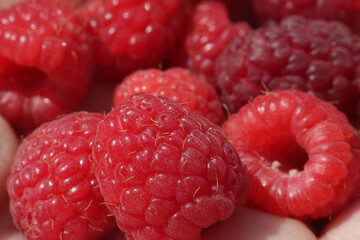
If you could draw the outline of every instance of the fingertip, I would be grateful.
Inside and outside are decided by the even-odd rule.
[[[5,8],[7,8],[14,4],[24,1],[25,0],[0,0],[0,9]]]
[[[12,231],[7,231],[9,232],[1,233],[0,234],[0,240],[26,240],[24,236],[20,232]]]
[[[16,151],[19,144],[19,139],[15,131],[7,121],[0,114],[0,133],[1,131],[0,138],[0,143],[2,144],[2,148],[0,148],[0,150],[5,152],[0,152],[0,154],[10,154],[10,156],[6,155],[9,157],[7,158],[12,158],[12,156]],[[7,146],[7,149],[3,149],[4,146]],[[7,157],[5,156],[0,156],[3,157]]]
[[[219,222],[210,228],[203,231],[202,238],[204,240],[238,240],[240,235],[242,240],[286,240],[290,239],[295,240],[317,240],[315,236],[305,224],[299,221],[288,218],[285,218],[269,214],[258,210],[247,208],[240,208],[236,210],[231,218],[225,221]]]
[[[358,199],[337,216],[325,227],[323,232],[321,235],[320,240],[337,240],[341,239],[352,240],[356,240],[360,239],[360,234],[359,230],[360,224],[360,199]]]
[[[19,145],[19,141],[18,137],[13,129],[10,125],[4,118],[0,116],[0,173],[0,204],[3,202],[7,195],[6,190],[6,180],[9,176],[14,156],[16,152]]]

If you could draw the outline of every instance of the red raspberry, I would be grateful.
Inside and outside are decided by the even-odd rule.
[[[281,24],[264,27],[251,32],[246,39],[242,38],[238,39],[218,57],[216,69],[217,84],[220,90],[221,99],[228,107],[231,113],[235,112],[255,96],[259,95],[262,90],[287,89],[295,89],[311,93],[320,98],[334,103],[345,112],[347,107],[352,109],[359,97],[358,84],[357,80],[360,68],[360,39],[345,26],[335,21],[329,22],[318,20],[308,20],[299,16],[294,16],[283,20]]]
[[[52,239],[69,239],[74,240],[95,239],[106,234],[114,221],[112,217],[108,217],[108,212],[98,186],[92,167],[92,147],[94,143],[97,124],[105,118],[102,114],[79,112],[46,123],[42,125],[24,139],[17,152],[15,157],[11,175],[8,180],[7,187],[10,198],[10,210],[14,220],[19,229],[25,234],[27,239],[47,240]]]
[[[194,5],[198,4],[199,2],[210,1],[216,1],[221,2],[225,4],[230,6],[233,5],[237,4],[238,3],[237,0],[184,0]]]
[[[170,68],[165,71],[157,70],[159,69],[140,70],[126,77],[116,88],[114,94],[114,106],[122,102],[126,98],[134,93],[143,92],[149,93],[158,96],[166,96],[170,98],[181,105],[190,112],[204,116],[216,124],[221,125],[225,119],[221,103],[213,86],[208,83],[203,79],[183,68]]]
[[[339,20],[340,21],[347,25],[356,32],[360,32],[360,2],[357,0],[279,0],[275,1],[261,0],[252,0],[254,9],[259,22],[264,24],[266,21],[271,20],[279,21],[289,16],[298,14],[311,19]]]
[[[181,34],[185,19],[185,15],[182,0],[141,0],[137,1],[131,0],[116,1],[110,0],[96,0],[90,2],[83,8],[89,22],[90,30],[95,38],[95,59],[98,65],[99,75],[102,79],[105,77],[119,81],[123,75],[124,76],[140,68],[147,68],[156,67],[164,60],[169,57],[174,48],[177,39]]]
[[[96,137],[96,142],[93,150],[98,170],[96,174],[103,195],[109,209],[114,213],[118,226],[128,235],[129,239],[185,239],[189,240],[200,239],[200,233],[202,229],[208,227],[217,221],[230,217],[237,201],[242,201],[248,187],[248,182],[241,167],[239,157],[233,147],[224,136],[221,128],[203,117],[189,113],[179,105],[168,98],[161,96],[157,97],[146,93],[139,93],[130,96],[108,113],[104,120],[99,126]]]
[[[333,105],[316,98],[312,95],[294,90],[277,90],[269,94],[256,97],[252,103],[246,105],[224,123],[223,130],[235,147],[239,154],[246,173],[250,180],[251,186],[248,196],[249,203],[271,213],[303,219],[325,217],[336,213],[358,194],[360,171],[360,141],[344,115],[336,109]]]
[[[210,82],[214,82],[213,78],[214,74],[214,65],[219,54],[231,43],[233,39],[246,36],[250,30],[250,27],[245,22],[243,23],[232,24],[229,18],[226,6],[220,2],[208,1],[210,2],[201,2],[196,8],[193,17],[193,29],[186,40],[186,49],[189,59],[188,65],[191,70],[208,78]]]
[[[83,21],[77,16],[75,7],[66,1],[55,1],[38,0],[22,2],[7,9],[1,10],[0,15],[0,113],[16,128],[22,130],[32,129],[46,121],[54,119],[57,115],[72,111],[85,94],[89,78],[89,73],[91,54],[87,41],[88,35],[82,30]]]
[[[256,17],[254,13],[252,0],[244,0],[242,1],[229,1],[228,6],[230,17],[234,22],[242,21],[246,21],[249,25],[258,27],[258,25]]]

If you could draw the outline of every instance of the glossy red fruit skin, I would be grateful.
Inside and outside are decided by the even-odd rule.
[[[216,221],[230,217],[237,202],[241,203],[248,188],[248,182],[241,167],[239,157],[233,147],[224,136],[221,128],[203,117],[189,113],[179,105],[168,98],[161,96],[157,97],[146,93],[138,93],[130,96],[107,114],[104,120],[99,126],[94,147],[94,153],[97,169],[96,175],[107,206],[114,215],[120,229],[127,234],[129,239],[157,240],[162,239],[200,239],[201,230],[211,225]]]
[[[105,118],[102,114],[80,112],[70,114],[42,125],[24,139],[15,156],[11,174],[7,182],[7,188],[10,199],[10,210],[15,224],[27,239],[47,240],[52,239],[69,239],[73,240],[98,239],[105,236],[113,226],[114,218],[110,216],[99,189],[92,167],[92,147],[94,143],[97,124]]]
[[[213,84],[215,85],[214,74],[216,59],[225,48],[236,38],[241,38],[247,35],[250,30],[250,26],[246,22],[241,22],[234,24],[231,21],[229,15],[228,10],[224,4],[220,2],[210,1],[205,1],[200,3],[196,6],[192,15],[192,29],[186,38],[185,47],[186,45],[186,52],[188,56],[188,65],[191,70],[207,79]]]
[[[2,9],[0,15],[0,114],[5,117],[10,124],[20,132],[29,132],[46,121],[52,120],[60,114],[72,112],[81,99],[85,95],[90,76],[92,54],[89,42],[89,35],[85,32],[83,27],[84,23],[77,13],[77,8],[69,2],[63,1],[52,1],[38,0],[18,3],[7,9]]]
[[[170,68],[163,71],[157,69],[139,70],[126,77],[116,88],[114,92],[114,106],[115,106],[123,101],[129,96],[135,93],[144,92],[159,96],[164,96],[168,97],[179,104],[187,110],[192,113],[201,115],[207,118],[216,124],[221,125],[225,119],[225,117],[220,100],[214,87],[204,79],[191,72],[187,69],[181,68]]]
[[[346,1],[342,0],[329,0],[325,1],[319,0],[283,0],[277,1],[257,0],[253,0],[252,3],[257,20],[260,24],[264,24],[268,21],[276,21],[278,22],[287,17],[293,15],[301,15],[307,18],[312,19],[338,20],[350,27],[355,32],[360,33],[360,26],[359,22],[360,18],[360,6],[359,1],[355,0]]]
[[[104,0],[94,0],[88,2],[83,8],[83,14],[87,20],[88,24],[88,30],[91,34],[94,40],[95,48],[95,53],[94,57],[97,65],[96,77],[102,80],[106,79],[120,82],[123,77],[136,70],[156,67],[169,58],[175,48],[176,40],[182,36],[183,28],[185,24],[185,10],[181,0],[171,0],[167,1],[153,0],[144,0],[138,1],[128,0],[124,1]]]
[[[222,101],[227,105],[231,113],[237,112],[239,108],[264,91],[279,89],[294,89],[310,93],[326,101],[331,102],[348,115],[354,115],[356,103],[359,99],[359,84],[357,78],[360,68],[360,41],[359,37],[342,24],[335,21],[330,22],[319,20],[307,20],[300,16],[293,16],[285,19],[279,24],[263,27],[249,33],[247,37],[235,40],[218,58],[215,73]]]
[[[250,180],[251,186],[247,200],[249,204],[274,214],[306,220],[330,216],[337,213],[347,205],[356,195],[359,189],[359,172],[360,162],[359,145],[360,141],[355,131],[348,122],[345,116],[332,105],[316,98],[312,95],[294,90],[277,90],[255,98],[253,102],[246,105],[228,119],[223,126],[223,131],[233,144],[239,154],[246,173]]]

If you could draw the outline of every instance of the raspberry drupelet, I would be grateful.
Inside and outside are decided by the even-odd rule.
[[[188,57],[188,65],[191,70],[205,78],[213,84],[215,84],[214,76],[215,62],[220,53],[236,38],[240,38],[246,36],[250,30],[249,24],[242,22],[234,24],[230,20],[226,6],[222,2],[209,1],[205,1],[197,4],[192,17],[193,19],[192,30],[186,39],[186,50]]]
[[[254,97],[260,94],[262,90],[287,89],[295,89],[310,93],[326,101],[334,103],[339,109],[348,114],[355,114],[355,106],[359,98],[359,85],[358,81],[360,66],[360,40],[358,36],[350,31],[346,26],[336,21],[308,20],[300,16],[293,16],[283,20],[280,24],[263,27],[253,31],[245,38],[238,38],[218,57],[216,69],[217,85],[220,90],[221,99],[228,107],[231,113],[237,112],[240,107],[247,103]]]
[[[123,77],[138,69],[142,69],[156,67],[169,57],[174,49],[177,40],[182,34],[186,16],[182,0],[170,0],[166,1],[158,0],[143,0],[139,1],[129,0],[122,1],[104,0],[93,0],[85,4],[83,13],[88,20],[89,30],[95,40],[95,59],[97,66],[97,76],[101,79],[105,78],[120,82]]]
[[[97,124],[104,119],[103,114],[81,112],[70,114],[43,124],[26,137],[20,146],[16,154],[12,171],[7,183],[7,188],[10,199],[10,211],[17,227],[28,239],[45,240],[54,239],[71,240],[98,239],[105,236],[114,225],[114,218],[110,216],[99,189],[93,169],[92,148],[94,143]]]
[[[247,199],[250,205],[278,215],[296,218],[303,220],[315,219],[336,214],[355,198],[359,190],[360,168],[360,141],[355,131],[348,122],[344,114],[338,111],[334,106],[319,99],[310,94],[294,90],[276,90],[265,95],[257,96],[252,103],[247,104],[236,113],[230,116],[223,126],[223,131],[233,144],[239,154],[246,173],[250,180],[251,186]]]
[[[91,57],[91,51],[88,41],[89,36],[83,29],[84,22],[78,16],[76,7],[69,2],[63,1],[55,1],[38,0],[18,3],[9,8],[0,10],[0,114],[5,117],[10,124],[19,131],[29,131],[46,121],[54,119],[57,115],[73,111],[80,100],[85,94],[90,75]]]
[[[234,210],[235,204],[242,202],[248,189],[248,181],[241,165],[239,157],[234,148],[225,137],[220,127],[201,116],[189,113],[178,104],[166,97],[161,96],[157,97],[146,93],[138,93],[130,96],[107,114],[104,120],[98,127],[94,151],[97,169],[96,175],[107,206],[114,215],[120,229],[126,233],[129,239],[158,240],[162,239],[183,240],[198,240],[202,229],[208,227],[217,221],[229,218]]]
[[[216,124],[221,125],[225,119],[225,117],[221,103],[214,87],[204,79],[184,68],[170,68],[164,71],[156,69],[140,70],[133,73],[126,77],[116,88],[114,92],[114,106],[120,103],[129,96],[135,93],[144,92],[159,96],[166,96],[178,103],[190,112],[204,116]]]
[[[269,1],[267,0],[252,0],[254,10],[259,23],[264,24],[268,21],[280,21],[289,16],[298,14],[310,19],[338,20],[349,26],[354,31],[358,33],[360,32],[360,4],[358,0],[287,0]]]

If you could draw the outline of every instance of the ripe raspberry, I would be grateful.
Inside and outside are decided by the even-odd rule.
[[[234,5],[239,2],[235,1],[237,0],[210,0],[211,1],[216,1],[221,2],[225,4],[230,6],[234,4]],[[204,0],[184,0],[186,1],[194,5],[195,5],[203,1]],[[209,1],[209,0],[205,0],[208,1]]]
[[[170,0],[166,1],[158,0],[141,0],[137,1],[131,0],[118,1],[108,0],[95,0],[88,3],[84,8],[84,13],[87,17],[89,22],[90,31],[95,39],[95,59],[98,66],[99,76],[117,80],[119,81],[122,77],[140,68],[148,68],[155,67],[168,57],[174,48],[177,39],[181,34],[184,22],[185,15],[182,0]]]
[[[244,21],[245,21],[251,26],[259,27],[258,26],[258,25],[255,14],[254,13],[252,0],[246,0],[242,1],[229,1],[228,5],[229,15],[233,22]]]
[[[228,107],[232,114],[267,87],[270,91],[276,89],[295,89],[310,93],[324,100],[335,103],[343,111],[358,100],[359,96],[358,84],[357,80],[360,68],[360,39],[345,26],[337,22],[329,22],[318,20],[307,20],[297,15],[283,20],[281,24],[264,27],[251,32],[246,39],[238,39],[218,57],[216,69],[217,84],[220,90],[221,99]]]
[[[248,196],[250,204],[275,214],[303,219],[325,217],[338,212],[358,193],[360,172],[360,141],[344,115],[331,104],[325,102],[309,94],[294,90],[276,90],[272,93],[256,97],[252,103],[246,105],[224,123],[223,130],[235,147],[239,154],[246,173],[250,180],[251,186]]]
[[[46,121],[54,119],[57,115],[72,111],[85,94],[89,78],[90,59],[91,53],[87,40],[88,36],[82,29],[83,23],[76,13],[76,8],[67,1],[55,1],[37,0],[23,2],[15,5],[8,9],[1,10],[0,16],[0,113],[16,128],[20,130],[31,130]]]
[[[157,97],[146,93],[138,93],[130,96],[108,113],[104,120],[99,126],[94,147],[94,154],[98,171],[95,173],[100,184],[100,188],[110,210],[114,213],[118,226],[128,235],[129,239],[149,239],[153,240],[166,239],[199,239],[201,230],[211,225],[216,221],[228,218],[232,214],[236,202],[244,199],[248,185],[236,151],[223,134],[221,128],[203,117],[189,113],[180,106],[166,97],[161,96]]]
[[[213,77],[214,75],[214,65],[219,54],[236,38],[240,38],[246,36],[250,30],[250,27],[245,22],[243,23],[232,24],[229,18],[225,5],[220,2],[214,2],[210,1],[208,2],[201,2],[196,8],[193,17],[193,30],[186,39],[186,49],[189,59],[188,65],[191,70],[209,79],[210,83],[214,83]]]
[[[107,216],[108,212],[98,186],[92,167],[92,147],[94,143],[97,124],[105,118],[102,114],[79,112],[46,123],[42,125],[24,139],[16,154],[12,171],[7,183],[7,187],[10,198],[10,209],[15,223],[28,239],[46,240],[51,239],[69,239],[73,240],[94,239],[105,235],[113,224],[113,218]]]
[[[289,16],[298,14],[311,19],[339,20],[350,27],[354,31],[360,33],[360,2],[357,0],[296,0],[279,0],[275,1],[261,0],[253,0],[253,6],[259,22],[264,24],[266,21],[271,20],[279,21]]]
[[[134,93],[143,92],[149,93],[158,96],[166,96],[183,106],[187,111],[204,116],[216,124],[221,125],[225,119],[220,100],[213,86],[208,83],[203,79],[183,68],[170,68],[165,71],[157,70],[159,69],[140,70],[126,77],[116,88],[114,94],[114,106],[122,102],[126,98]]]

